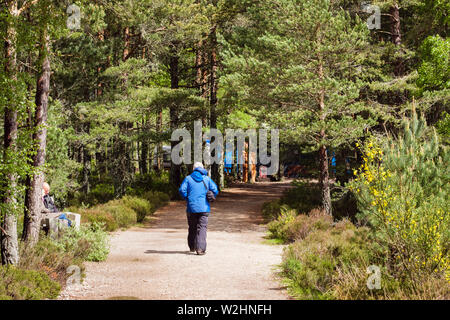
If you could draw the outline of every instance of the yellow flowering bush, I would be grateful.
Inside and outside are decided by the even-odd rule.
[[[405,122],[404,134],[397,138],[390,137],[384,140],[373,137],[369,138],[364,145],[359,147],[362,154],[362,164],[354,173],[356,177],[348,186],[355,194],[358,199],[361,220],[366,222],[373,228],[378,238],[388,249],[389,253],[387,262],[392,272],[402,276],[408,276],[413,280],[424,274],[434,274],[445,277],[450,283],[449,231],[450,223],[450,212],[448,203],[449,185],[448,153],[445,147],[441,146],[435,133],[429,132],[423,119],[418,119],[414,113],[412,119]]]

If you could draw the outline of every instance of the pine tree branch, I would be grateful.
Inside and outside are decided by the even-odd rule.
[[[37,3],[38,2],[40,1],[38,0],[31,0],[33,1],[29,1],[23,4],[23,5],[18,11],[18,15],[20,15],[29,8],[33,5]]]
[[[0,231],[2,231],[3,232],[5,236],[10,237],[10,236],[0,225]]]

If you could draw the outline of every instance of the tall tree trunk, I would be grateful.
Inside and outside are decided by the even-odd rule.
[[[206,102],[207,96],[207,68],[206,68],[208,60],[207,54],[204,45],[204,40],[199,41],[196,56],[196,67],[197,71],[196,76],[196,85],[198,86],[200,95]],[[202,115],[202,125],[206,128],[208,121],[208,112],[206,108],[205,111]]]
[[[148,172],[148,160],[149,144],[147,138],[143,137],[141,144],[140,153],[140,161],[139,170],[141,174],[147,174]],[[144,131],[146,127],[146,123],[144,118],[142,121],[142,131]]]
[[[90,187],[89,178],[91,171],[91,155],[90,151],[87,146],[88,145],[83,145],[82,150],[82,156],[83,162],[82,160],[83,165],[82,178],[83,179],[82,186],[83,190],[86,194],[90,192]],[[85,127],[85,131],[88,135],[90,132],[90,124],[89,122],[83,125]]]
[[[103,85],[101,81],[99,80],[97,84],[96,96],[97,98],[101,96],[103,93]],[[100,42],[104,42],[105,36],[105,32],[106,31],[102,30],[98,33],[98,39]],[[102,72],[102,68],[103,67],[99,66],[97,68],[97,78],[100,78],[100,76]]]
[[[160,172],[163,168],[163,146],[162,141],[158,141],[157,145],[156,158],[157,164],[156,162],[157,167],[157,171]],[[156,120],[157,124],[156,126],[158,135],[158,137],[160,137],[162,133],[162,120],[163,116],[162,111],[162,107],[160,107],[159,114]]]
[[[179,88],[179,76],[178,71],[179,65],[179,57],[174,53],[170,58],[170,65],[169,65],[171,81],[171,89],[175,90]],[[175,164],[171,161],[170,178],[171,185],[178,186],[181,184],[181,166]],[[170,128],[171,132],[177,128],[179,123],[178,106],[172,103],[169,110],[170,116]],[[179,143],[175,141],[171,141],[171,147],[172,151],[175,146]]]
[[[130,31],[129,27],[126,27],[124,31],[124,48],[123,53],[122,60],[125,61],[128,59],[130,51]]]
[[[3,206],[0,218],[1,222],[0,238],[1,248],[1,256],[2,264],[17,264],[19,260],[19,253],[17,233],[17,216],[14,210],[17,204],[17,197],[16,193],[17,183],[17,173],[13,171],[6,172],[4,186],[5,190],[1,200],[5,206]],[[19,15],[17,1],[10,1],[8,4],[9,17],[7,25],[5,44],[5,74],[13,81],[17,81],[17,54],[16,50],[17,40],[17,35],[15,25],[18,15]],[[17,108],[12,100],[5,109],[4,120],[4,153],[3,162],[8,163],[12,161],[11,159],[17,149],[17,133],[18,129],[17,116]]]
[[[38,148],[36,153],[33,157],[33,166],[37,171],[35,175],[30,178],[26,193],[25,210],[24,222],[22,239],[33,245],[38,241],[39,235],[42,205],[42,185],[44,181],[44,175],[42,171],[45,162],[47,138],[47,129],[48,101],[50,82],[50,78],[49,43],[49,38],[44,31],[42,47],[40,51],[40,61],[42,61],[42,69],[37,82],[35,101],[36,105],[33,139]]]
[[[210,129],[217,129],[217,92],[218,88],[217,73],[218,64],[217,53],[217,41],[216,28],[214,27],[212,31],[210,36],[211,40],[211,48],[210,69],[211,67],[210,76]],[[211,174],[214,181],[219,182],[220,178],[219,173],[219,164],[214,162],[211,167]],[[219,160],[223,161],[223,157]]]
[[[328,159],[326,146],[321,146],[319,152],[320,175],[319,179],[319,183],[321,187],[321,191],[322,205],[323,208],[326,213],[332,215],[331,196],[330,192],[329,177]]]
[[[391,36],[392,42],[396,45],[400,45],[401,43],[401,29],[400,20],[399,7],[397,3],[394,3],[390,9],[391,30]]]
[[[394,3],[390,9],[391,31],[391,39],[392,43],[399,47],[402,43],[401,34],[401,22],[400,18],[399,7],[397,3]],[[397,76],[402,76],[404,73],[404,64],[403,60],[400,56],[395,62],[394,69],[394,74]]]
[[[321,188],[321,192],[322,204],[323,209],[327,214],[332,215],[331,196],[330,192],[329,177],[328,159],[327,154],[327,149],[325,144],[326,134],[325,130],[322,128],[320,131],[320,137],[321,145],[319,149],[319,183]],[[320,121],[323,122],[325,121],[325,94],[323,88],[319,95],[319,99]],[[324,80],[322,60],[319,65],[319,70],[318,74],[321,81]]]

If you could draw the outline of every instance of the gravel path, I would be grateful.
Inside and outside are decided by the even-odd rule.
[[[289,187],[289,183],[260,182],[254,185],[246,185],[240,184],[221,193],[213,206],[209,220],[206,255],[198,256],[189,252],[186,241],[187,233],[187,225],[184,201],[176,201],[157,211],[151,222],[145,227],[133,228],[115,233],[111,240],[111,252],[106,262],[86,264],[86,278],[82,284],[69,286],[61,294],[59,299],[235,299],[241,300],[260,299],[288,299],[286,291],[275,278],[276,267],[281,261],[282,246],[264,244],[265,227],[260,212],[262,203],[280,196],[282,191]]]

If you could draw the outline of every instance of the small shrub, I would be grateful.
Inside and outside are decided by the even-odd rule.
[[[104,203],[113,199],[114,199],[115,190],[114,189],[114,185],[112,184],[104,183],[100,183],[95,186],[87,196],[87,198],[88,202],[92,204],[99,203]]]
[[[10,266],[0,266],[0,300],[36,300],[53,299],[57,298],[61,288],[60,284],[51,280],[45,272],[32,270],[25,270]]]
[[[169,195],[163,192],[157,191],[148,191],[141,196],[148,201],[152,206],[153,213],[155,211],[162,206],[166,204],[170,199]]]
[[[169,199],[178,194],[177,187],[172,185],[169,181],[169,177],[168,172],[164,171],[160,172],[153,172],[155,171],[145,174],[139,174],[135,176],[134,180],[128,188],[126,194],[128,195],[142,197],[146,192],[151,191],[159,191],[164,193],[168,195]]]
[[[20,269],[41,271],[46,273],[51,279],[58,282],[62,285],[64,285],[68,277],[67,268],[72,265],[77,265],[83,273],[84,269],[83,262],[85,259],[86,253],[89,248],[89,244],[85,241],[79,241],[77,246],[71,251],[66,251],[61,243],[49,237],[41,236],[39,242],[33,247],[28,247],[22,243],[20,250],[20,254],[21,258],[18,266]]]
[[[306,238],[308,234],[316,230],[325,230],[332,227],[333,222],[333,218],[319,209],[313,209],[308,215],[302,214],[297,215],[295,210],[291,209],[286,205],[282,205],[279,209],[281,212],[276,219],[268,224],[268,228],[271,238],[275,238],[281,240],[285,243],[288,243]]]
[[[280,206],[281,206],[281,202],[280,198],[275,200],[269,201],[264,203],[262,207],[262,214],[265,219],[269,221],[276,219],[279,215],[281,211]]]
[[[326,230],[332,227],[333,222],[333,218],[329,215],[319,209],[314,209],[307,215],[301,214],[297,216],[287,228],[286,233],[287,241],[292,242],[296,240],[300,240],[305,238],[312,232],[316,230]]]
[[[371,257],[371,250],[368,246],[367,238],[368,234],[367,229],[357,229],[350,222],[346,221],[341,223],[338,227],[312,231],[304,240],[297,241],[287,247],[283,255],[282,270],[287,279],[291,292],[297,297],[301,299],[334,299],[335,297],[331,290],[333,284],[336,268],[346,268],[359,261],[369,261]]]
[[[137,220],[138,222],[142,222],[145,218],[147,215],[152,213],[152,205],[148,200],[136,197],[126,196],[122,198],[123,203],[127,206],[135,211],[137,215]]]
[[[286,191],[282,198],[282,204],[285,204],[292,208],[297,210],[297,212],[309,212],[315,208],[320,207],[322,203],[320,194],[321,196],[320,188],[318,184],[305,181],[298,180],[293,182],[294,188],[291,188]]]
[[[137,222],[137,216],[135,211],[127,206],[119,200],[114,200],[102,205],[98,206],[97,208],[111,215],[117,223],[118,227],[123,228],[129,227]]]
[[[87,243],[87,250],[84,249],[83,258],[88,261],[105,261],[109,253],[109,239],[108,235],[104,230],[103,224],[97,223],[93,223],[91,224],[87,224],[81,225],[79,231],[74,228],[67,229],[57,241],[63,247],[65,252],[76,252],[82,242]]]
[[[103,224],[106,231],[114,231],[118,229],[118,224],[114,218],[111,214],[97,207],[93,207],[95,208],[75,211],[71,212],[77,212],[81,214],[81,218],[83,223],[92,223],[90,224],[98,223]]]
[[[295,219],[297,215],[296,211],[284,205],[280,207],[281,211],[279,215],[276,220],[271,221],[267,226],[270,233],[270,237],[283,240],[283,242],[289,242],[289,235],[288,231],[291,224]]]

